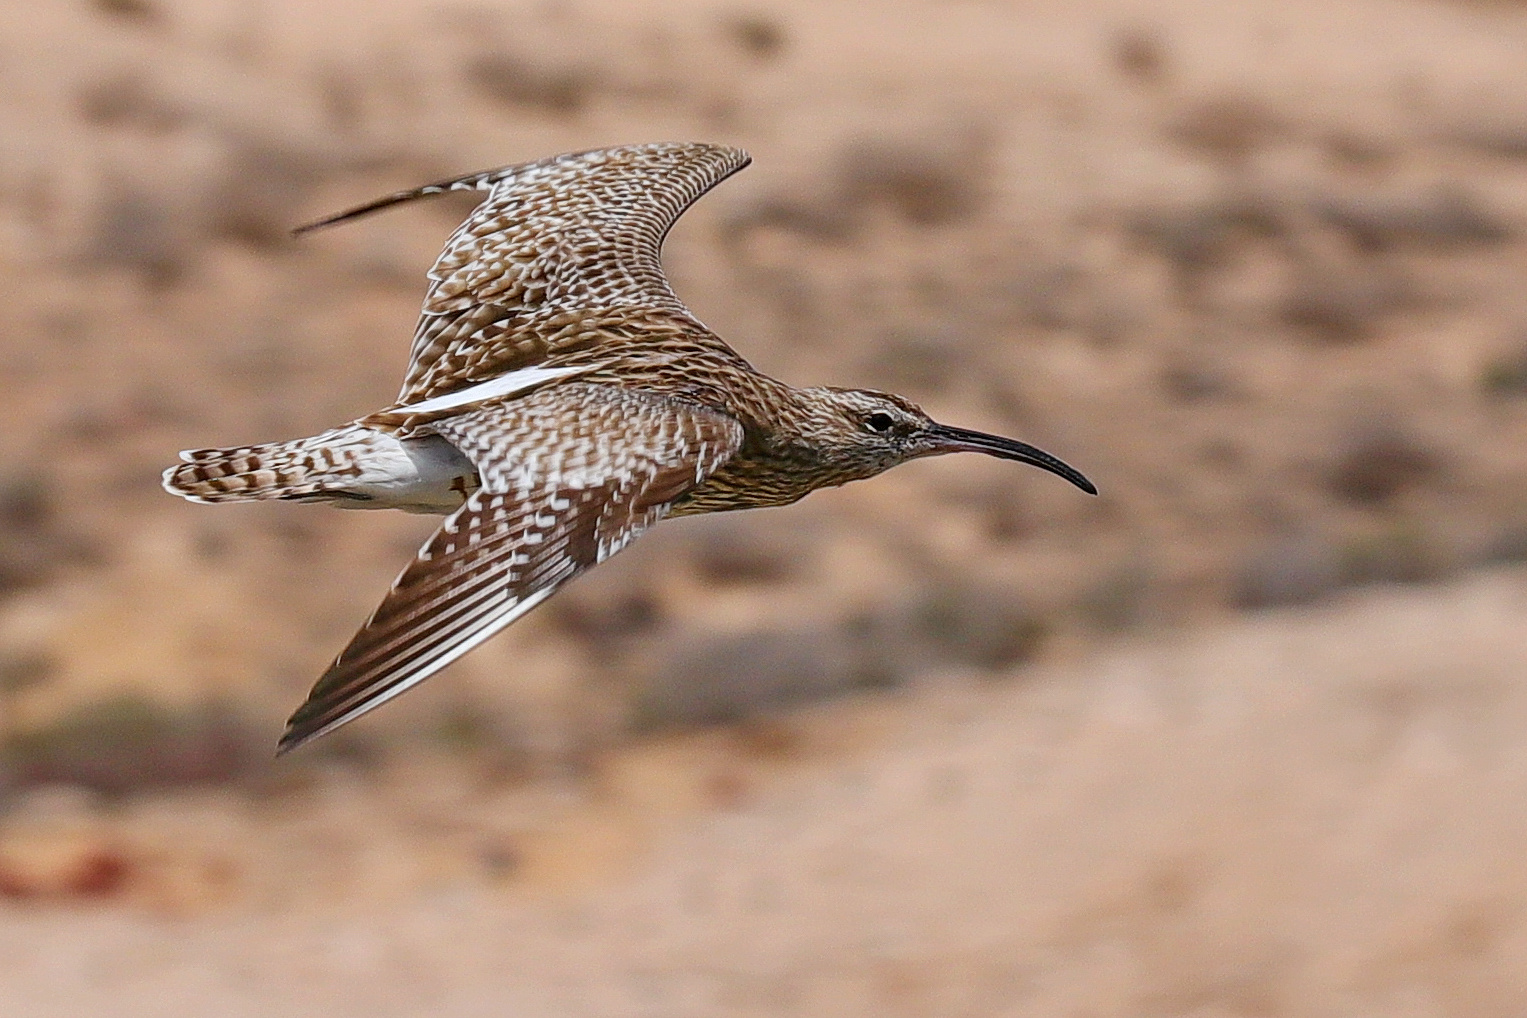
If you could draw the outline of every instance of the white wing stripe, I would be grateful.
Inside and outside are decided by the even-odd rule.
[[[509,372],[471,386],[420,402],[399,407],[397,412],[431,413],[482,402],[487,400],[518,393],[547,382],[572,376],[588,370],[582,367],[547,368],[529,367]]]

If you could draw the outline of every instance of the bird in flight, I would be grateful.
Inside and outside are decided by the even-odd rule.
[[[281,754],[346,724],[420,683],[542,603],[567,581],[611,556],[664,517],[791,504],[816,489],[871,477],[910,459],[970,450],[1038,466],[1095,495],[1093,483],[1062,461],[1024,442],[937,423],[903,397],[866,389],[791,386],[759,373],[691,313],[673,292],[660,265],[660,247],[673,222],[699,197],[750,162],[741,149],[698,143],[658,143],[566,154],[402,191],[297,229],[298,234],[429,195],[482,190],[487,196],[451,236],[431,271],[403,385],[395,405],[319,435],[287,442],[183,452],[162,481],[169,492],[202,504],[258,500],[324,501],[345,508],[394,508],[446,517],[290,719],[277,749]]]

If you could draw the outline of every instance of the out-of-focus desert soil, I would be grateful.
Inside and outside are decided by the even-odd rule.
[[[1170,639],[1133,638],[1074,664],[1041,668],[1001,685],[967,675],[930,676],[909,690],[800,712],[766,727],[650,740],[612,752],[591,781],[506,788],[416,760],[372,781],[335,768],[299,794],[248,803],[209,793],[135,804],[100,817],[59,796],[31,801],[24,812],[34,845],[89,838],[123,847],[142,869],[116,906],[23,906],[0,913],[0,985],[10,1014],[437,1015],[1513,1015],[1527,974],[1521,848],[1527,835],[1527,686],[1527,577],[1516,572],[1479,577],[1432,591],[1363,593],[1323,611],[1287,611]]]
[[[58,0],[0,6],[0,917],[0,998],[23,1013],[206,1013],[889,1014],[1516,1014],[1523,980],[1522,579],[1527,553],[1527,7],[1496,2],[832,2]],[[1035,471],[969,456],[920,463],[784,510],[670,523],[408,698],[279,765],[266,755],[282,720],[429,530],[430,520],[302,506],[197,507],[163,495],[157,477],[179,449],[304,435],[385,405],[395,391],[427,266],[465,205],[420,205],[294,242],[288,227],[394,188],[559,151],[665,137],[746,146],[756,163],[695,208],[673,232],[665,259],[680,295],[760,367],[794,382],[891,387],[951,421],[1016,435],[1065,456],[1104,489],[1095,500]]]

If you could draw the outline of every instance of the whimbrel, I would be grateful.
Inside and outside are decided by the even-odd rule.
[[[1093,484],[1063,461],[1020,441],[936,423],[905,398],[872,390],[790,386],[756,371],[680,303],[660,268],[660,245],[675,220],[703,193],[750,162],[739,149],[695,143],[639,145],[568,154],[402,191],[298,229],[299,233],[443,191],[484,190],[488,196],[453,234],[433,268],[397,404],[317,436],[281,443],[186,452],[163,476],[167,491],[204,504],[274,498],[447,515],[288,722],[278,753],[331,732],[423,681],[540,604],[564,583],[612,555],[664,517],[791,504],[816,489],[869,478],[910,459],[971,450],[1042,467],[1095,495]]]

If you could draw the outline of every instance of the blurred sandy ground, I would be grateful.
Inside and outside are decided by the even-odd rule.
[[[0,8],[0,739],[0,997],[7,1013],[438,1014],[1513,1015],[1526,986],[1523,851],[1527,493],[1527,8],[1509,2],[1167,3],[339,3],[80,0]],[[163,495],[157,476],[178,449],[306,434],[384,405],[396,387],[427,264],[465,206],[442,200],[293,243],[289,226],[396,187],[559,151],[661,137],[740,143],[756,158],[673,231],[666,259],[680,294],[757,365],[790,380],[893,387],[945,419],[1024,437],[1077,463],[1105,490],[1095,501],[1035,472],[969,457],[919,464],[784,510],[669,524],[405,701],[280,764],[267,756],[281,721],[430,528],[429,520],[298,506],[198,508]]]

